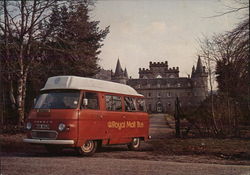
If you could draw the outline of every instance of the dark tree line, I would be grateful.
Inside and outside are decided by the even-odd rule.
[[[108,27],[103,30],[98,27],[99,21],[92,20],[89,15],[89,11],[92,6],[92,1],[37,1],[39,0],[29,1],[24,0],[16,1],[9,1],[5,0],[0,3],[1,16],[0,27],[0,51],[1,55],[0,59],[1,73],[0,78],[1,82],[1,104],[0,112],[2,124],[7,122],[9,117],[13,117],[9,120],[14,122],[20,126],[23,124],[27,111],[30,107],[33,99],[48,77],[56,75],[66,75],[91,76],[99,71],[98,61],[98,57],[102,43],[109,31]]]

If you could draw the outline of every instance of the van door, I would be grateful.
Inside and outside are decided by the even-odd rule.
[[[113,95],[107,94],[104,96],[105,100],[105,112],[103,113],[104,115],[105,120],[107,123],[107,127],[109,142],[110,144],[125,143],[124,139],[126,134],[125,132],[126,124],[126,117],[124,114],[122,107],[122,97],[117,95]]]
[[[95,92],[84,92],[82,100],[80,109],[79,114],[78,136],[79,140],[96,140],[103,139],[105,136],[105,124],[103,118],[102,112],[100,109],[100,101],[99,94]]]

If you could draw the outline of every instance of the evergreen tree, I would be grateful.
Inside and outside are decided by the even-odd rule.
[[[52,15],[48,24],[46,33],[52,30],[50,39],[45,43],[46,49],[46,58],[45,62],[48,66],[48,70],[49,76],[54,75],[66,75],[91,76],[95,74],[99,71],[98,60],[98,56],[103,43],[101,43],[108,33],[109,29],[108,27],[101,31],[98,26],[99,21],[91,21],[88,12],[89,12],[88,7],[86,3],[78,3],[73,5],[71,3],[67,8],[66,4],[60,7],[56,6],[54,7]]]

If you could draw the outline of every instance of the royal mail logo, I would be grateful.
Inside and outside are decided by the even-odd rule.
[[[144,123],[139,121],[128,121],[118,122],[114,121],[111,121],[107,122],[107,124],[108,128],[112,128],[120,130],[122,129],[129,128],[142,128],[144,127]]]

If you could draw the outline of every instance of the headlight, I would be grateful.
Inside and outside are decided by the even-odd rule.
[[[32,123],[31,122],[27,122],[26,127],[27,130],[30,130],[32,127]]]
[[[66,126],[64,123],[60,123],[58,127],[58,130],[61,131],[65,130]]]

